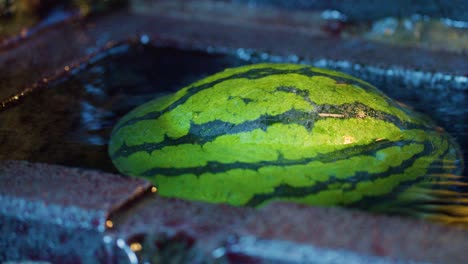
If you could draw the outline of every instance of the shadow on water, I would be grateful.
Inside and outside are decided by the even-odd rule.
[[[16,106],[3,110],[0,115],[0,159],[17,159],[98,169],[112,172],[116,172],[107,154],[107,142],[111,129],[118,119],[134,107],[154,98],[177,90],[201,78],[230,67],[234,67],[250,63],[255,60],[247,60],[239,54],[180,50],[175,48],[136,44],[125,44],[115,47],[115,52],[109,52],[83,69],[61,81],[52,84],[45,88],[37,89]],[[367,80],[383,90],[391,97],[429,115],[457,139],[463,151],[468,149],[468,142],[466,138],[468,109],[467,91],[458,89],[427,89],[420,87],[404,88],[404,81],[374,78],[371,73],[360,77],[358,72],[357,76]],[[325,63],[324,67],[336,68]]]

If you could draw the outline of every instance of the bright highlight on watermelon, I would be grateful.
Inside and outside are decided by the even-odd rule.
[[[282,200],[314,205],[351,207],[380,212],[416,215],[449,222],[468,222],[468,196],[458,191],[463,166],[460,151],[456,143],[439,127],[426,117],[392,100],[370,84],[343,73],[294,64],[256,64],[226,70],[198,81],[170,95],[145,103],[124,116],[113,130],[109,146],[109,153],[115,165],[123,174],[147,178],[153,182],[162,196],[236,205],[261,206],[273,200]]]

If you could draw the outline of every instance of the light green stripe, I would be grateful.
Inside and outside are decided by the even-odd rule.
[[[280,154],[286,159],[294,160],[313,157],[320,153],[324,154],[355,145],[367,145],[378,139],[385,139],[391,141],[396,141],[402,138],[402,133],[397,127],[390,123],[380,120],[351,118],[353,119],[326,119],[317,121],[313,130],[309,131],[302,126],[294,124],[274,124],[265,131],[258,129],[248,132],[218,136],[214,141],[206,143],[202,146],[189,144],[177,146],[169,146],[154,151],[150,154],[142,151],[132,154],[127,159],[119,159],[117,163],[124,162],[128,163],[137,162],[143,158],[146,162],[141,166],[137,166],[141,172],[154,167],[191,167],[204,166],[209,161],[216,161],[224,163],[231,163],[236,161],[245,162],[253,162],[276,160]]]
[[[156,185],[161,186],[160,191],[161,195],[173,196],[175,191],[184,198],[200,200],[209,200],[213,202],[227,202],[238,205],[244,204],[252,198],[255,194],[262,193],[269,193],[273,192],[275,187],[286,182],[290,185],[298,187],[315,185],[315,183],[329,180],[331,175],[336,178],[341,179],[345,179],[356,172],[349,168],[361,168],[364,166],[375,165],[368,173],[376,173],[385,172],[389,167],[398,166],[403,160],[407,159],[421,151],[423,147],[419,144],[415,144],[410,146],[398,147],[392,147],[379,151],[376,158],[368,156],[359,156],[331,163],[312,162],[306,165],[298,165],[282,167],[272,166],[264,167],[256,171],[241,169],[236,169],[223,173],[218,174],[206,173],[198,177],[194,175],[187,174],[176,177],[166,177],[162,175],[157,175],[152,179]],[[328,201],[322,201],[323,196],[327,196],[328,191],[323,191],[315,197],[306,197],[298,200],[316,199],[319,204],[328,203],[336,203],[340,197],[336,197]],[[204,191],[209,189],[214,197],[207,197]],[[400,183],[394,179],[389,181],[393,184]],[[390,159],[379,160],[383,156],[387,156]],[[351,191],[347,196],[353,195]]]

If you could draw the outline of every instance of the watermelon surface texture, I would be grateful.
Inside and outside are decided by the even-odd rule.
[[[456,221],[467,214],[466,196],[458,191],[463,165],[459,148],[450,136],[428,118],[391,99],[369,83],[339,72],[294,64],[256,64],[225,70],[196,82],[173,94],[155,99],[136,108],[123,117],[113,129],[109,145],[109,154],[119,171],[127,175],[143,177],[153,182],[162,196],[236,205],[261,206],[273,200],[292,201],[312,205],[343,206],[375,211],[392,212],[432,217],[448,221]]]

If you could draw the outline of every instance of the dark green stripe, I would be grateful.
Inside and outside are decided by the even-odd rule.
[[[114,134],[123,127],[131,125],[143,120],[150,120],[159,118],[161,115],[174,109],[178,106],[184,103],[193,95],[203,90],[208,89],[218,84],[228,80],[244,78],[242,79],[260,79],[271,75],[284,74],[291,74],[291,73],[303,75],[308,77],[321,76],[327,77],[332,79],[339,83],[355,85],[366,89],[366,90],[370,89],[375,91],[375,88],[370,85],[359,82],[355,80],[334,76],[327,74],[313,71],[311,67],[307,66],[294,70],[288,70],[269,68],[252,69],[241,73],[237,73],[227,77],[221,78],[205,84],[189,87],[186,94],[165,109],[158,111],[148,113],[142,116],[125,121],[114,129],[112,134]]]
[[[111,155],[113,160],[119,157],[127,157],[137,152],[144,151],[149,153],[167,146],[174,146],[182,144],[204,144],[208,142],[212,142],[217,136],[249,132],[259,128],[265,131],[270,126],[274,124],[295,124],[300,125],[311,131],[316,120],[336,117],[319,117],[319,113],[341,114],[345,118],[355,118],[361,110],[366,113],[366,118],[372,118],[389,122],[394,124],[401,129],[422,129],[426,127],[402,121],[395,116],[374,109],[360,103],[352,103],[354,104],[332,105],[319,105],[311,112],[306,112],[294,109],[288,111],[277,115],[261,115],[258,119],[244,122],[239,124],[235,124],[218,120],[211,121],[203,124],[191,124],[188,134],[179,138],[175,139],[166,136],[162,142],[154,143],[145,143],[137,145],[129,146],[124,143],[118,150]]]
[[[310,94],[308,90],[303,90],[296,87],[286,86],[280,86],[276,88],[276,91],[278,91],[290,93],[300,96],[305,101],[315,108],[317,107],[317,104],[312,101],[311,100],[309,96]]]
[[[300,111],[293,109],[278,115],[261,115],[258,119],[244,122],[239,124],[235,124],[218,120],[211,121],[203,124],[197,124],[191,123],[190,129],[187,135],[175,139],[165,136],[165,138],[162,142],[154,143],[144,143],[139,145],[129,146],[124,143],[116,152],[112,154],[112,159],[120,157],[127,157],[134,153],[142,151],[149,153],[167,146],[174,146],[184,144],[199,144],[201,145],[212,141],[216,138],[222,135],[235,134],[252,131],[256,129],[260,129],[264,131],[273,124],[297,124],[302,126],[310,131],[313,128],[314,120],[320,119],[317,114],[313,112],[309,113]]]
[[[297,165],[305,165],[316,160],[323,163],[331,163],[342,160],[348,159],[357,155],[375,156],[376,152],[392,146],[403,146],[414,142],[410,141],[400,141],[396,142],[386,141],[380,141],[371,144],[351,147],[334,151],[329,153],[319,154],[317,156],[295,160],[286,159],[280,156],[277,160],[271,161],[264,161],[252,163],[246,162],[223,163],[215,161],[208,162],[206,166],[179,168],[162,168],[158,167],[150,169],[142,173],[141,176],[150,177],[159,174],[166,176],[180,176],[184,174],[190,174],[199,176],[205,173],[225,173],[228,171],[235,169],[257,170],[263,167],[270,166],[276,166],[281,167]]]
[[[330,185],[335,184],[347,184],[351,183],[353,185],[346,191],[351,191],[355,189],[358,183],[365,181],[373,181],[379,179],[390,177],[391,175],[403,173],[406,169],[411,167],[418,159],[427,155],[433,151],[433,149],[430,143],[425,143],[423,151],[415,155],[411,158],[403,161],[400,165],[391,168],[384,172],[371,174],[365,171],[357,171],[351,176],[342,179],[338,179],[335,177],[331,177],[326,181],[315,183],[314,185],[310,186],[297,187],[286,184],[282,184],[276,187],[273,192],[269,193],[259,194],[254,195],[246,204],[248,206],[257,206],[271,199],[278,198],[296,198],[305,197],[314,194],[316,194],[329,188]],[[368,199],[375,198],[378,196],[373,196]],[[358,205],[358,202],[357,202],[352,205]],[[369,202],[373,202],[370,199]]]
[[[390,192],[386,194],[378,196],[365,196],[360,200],[347,205],[348,207],[366,209],[376,205],[379,205],[387,203],[390,201],[390,203],[394,202],[398,195],[404,192],[409,188],[428,179],[427,177],[419,177],[416,179],[405,181],[397,186]],[[442,165],[443,156],[447,153],[448,149],[445,153],[438,156],[438,159],[434,160],[429,166],[426,175],[430,176],[432,174],[437,174],[446,172]],[[434,184],[431,189],[439,189],[457,191],[454,186],[437,186],[437,184]],[[399,205],[409,208],[413,205],[417,205],[418,201],[411,200],[406,202],[405,204],[399,202]],[[440,177],[438,178],[433,178],[434,183],[441,179]],[[388,208],[383,209],[388,211]]]
[[[360,102],[342,104],[340,105],[334,105],[326,104],[318,105],[310,99],[310,91],[297,88],[297,87],[280,86],[275,89],[278,91],[292,93],[302,97],[304,101],[306,101],[315,108],[318,113],[323,113],[342,114],[346,118],[357,117],[358,113],[362,112],[366,114],[366,117],[370,117],[381,120],[387,121],[394,124],[401,129],[423,129],[428,127],[425,125],[420,125],[400,120],[398,117],[382,111],[376,110]],[[393,102],[387,101],[390,105],[400,110],[403,110],[406,114],[406,110],[395,104]]]

